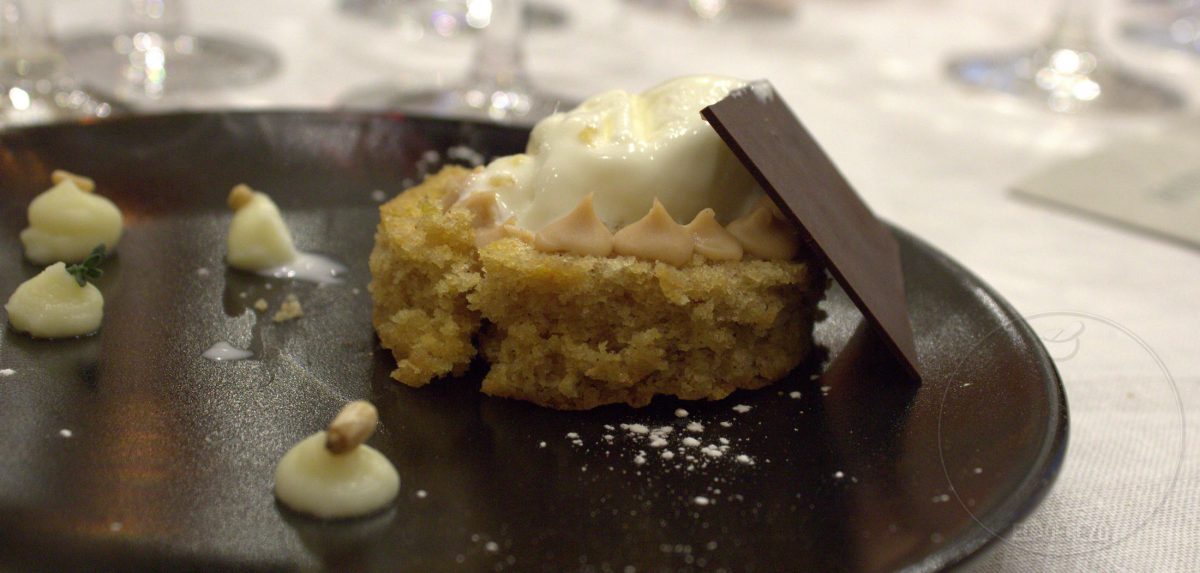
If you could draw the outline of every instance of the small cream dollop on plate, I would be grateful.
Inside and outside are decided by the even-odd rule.
[[[16,330],[28,333],[36,338],[64,338],[88,335],[99,329],[103,315],[103,296],[95,286],[86,282],[82,287],[67,270],[64,263],[60,262],[49,266],[39,274],[20,285],[12,295],[5,306],[10,325]]]
[[[229,193],[228,204],[235,212],[229,229],[227,259],[230,265],[236,268],[249,271],[259,271],[281,266],[293,261],[297,255],[292,236],[282,217],[280,210],[267,194],[251,190],[247,185],[238,185]]]
[[[267,194],[255,191],[246,185],[238,184],[230,193],[227,200],[229,207],[235,211],[230,227],[227,240],[227,260],[231,267],[269,277],[295,279],[325,284],[341,282],[340,275],[346,271],[346,266],[324,256],[297,251],[293,238],[279,209]]]
[[[35,197],[28,207],[29,226],[20,233],[26,257],[32,262],[44,265],[60,261],[70,263],[81,262],[99,244],[104,244],[107,251],[111,251],[122,235],[123,223],[121,212],[111,201],[94,193],[92,180],[57,170],[52,176],[55,186]]]
[[[314,434],[295,445],[279,462],[275,476],[275,494],[279,501],[294,511],[325,519],[342,519],[363,516],[380,511],[392,503],[399,492],[400,478],[392,463],[379,452],[363,443],[374,431],[378,418],[374,406],[364,401],[355,401],[346,405],[326,430]]]

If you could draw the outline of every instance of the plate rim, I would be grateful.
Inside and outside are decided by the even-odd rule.
[[[1033,342],[1029,346],[1047,392],[1050,414],[1045,421],[1045,438],[1039,446],[1035,463],[1017,488],[1000,502],[988,515],[1001,515],[999,527],[987,529],[973,513],[972,518],[978,527],[973,527],[966,535],[901,571],[916,573],[945,570],[965,565],[996,547],[998,541],[1018,523],[1031,515],[1053,488],[1060,473],[1068,449],[1070,429],[1068,402],[1060,373],[1041,340],[1021,314],[990,285],[964,266],[930,243],[912,233],[885,220],[892,232],[932,257],[953,275],[962,279],[963,283],[976,285],[990,300],[995,302],[1000,315],[1009,321],[1007,325],[1015,329],[1017,337]]]

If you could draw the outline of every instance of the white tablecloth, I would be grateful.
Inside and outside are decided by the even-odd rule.
[[[971,93],[945,80],[941,69],[948,56],[973,50],[1017,46],[1038,37],[1049,24],[1053,3],[1030,0],[828,0],[807,2],[796,19],[700,25],[682,18],[655,16],[607,1],[558,3],[572,13],[568,28],[532,33],[527,46],[532,74],[546,88],[580,98],[610,87],[641,89],[685,72],[771,79],[878,214],[937,245],[998,290],[1048,338],[1065,381],[1072,419],[1069,453],[1055,488],[1038,510],[995,550],[971,566],[982,571],[1194,571],[1200,562],[1200,411],[1200,344],[1200,252],[1013,198],[1008,187],[1031,171],[1128,135],[1158,133],[1176,123],[1180,116],[1060,117],[1005,98]],[[328,107],[350,87],[383,80],[419,85],[455,77],[464,69],[470,50],[469,40],[410,39],[388,28],[338,15],[333,0],[206,0],[190,2],[193,29],[245,34],[271,44],[284,56],[284,68],[276,77],[253,87],[166,102],[174,107]],[[1118,54],[1180,87],[1200,104],[1200,61],[1111,40]],[[56,0],[60,34],[115,24],[118,0]]]

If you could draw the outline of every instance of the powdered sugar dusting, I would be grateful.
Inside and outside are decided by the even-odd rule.
[[[750,412],[754,407],[744,404],[731,406],[732,413],[711,418],[697,417],[680,407],[666,414],[674,418],[673,424],[653,425],[644,421],[635,421],[597,426],[593,432],[584,427],[566,433],[562,436],[573,447],[586,450],[604,459],[615,460],[595,467],[617,472],[632,472],[636,475],[649,476],[661,472],[695,472],[718,470],[733,472],[753,471],[760,463],[770,463],[770,460],[759,460],[742,449],[753,444],[753,434],[735,438],[724,431],[735,426],[735,421],[742,420],[739,424],[756,424],[755,418],[743,419],[740,415]],[[714,483],[720,483],[735,474],[714,474]],[[538,442],[537,447],[546,448],[545,442]],[[711,498],[713,493],[710,489],[706,494]]]
[[[581,484],[600,486],[598,504],[591,517],[605,519],[610,511],[613,518],[656,516],[664,529],[675,519],[695,520],[699,529],[708,530],[729,511],[758,513],[764,509],[757,485],[778,472],[790,473],[795,465],[806,463],[787,452],[765,447],[764,434],[790,430],[803,434],[810,427],[794,415],[806,413],[807,405],[792,385],[735,401],[687,403],[688,408],[651,406],[640,410],[619,409],[598,413],[606,423],[576,417],[566,428],[532,437],[529,448],[544,448],[545,463],[553,463],[562,469],[573,470]],[[663,544],[664,551],[697,559],[684,562],[698,565],[709,538],[682,538],[683,543]],[[813,505],[805,499],[813,492],[795,491],[797,501],[783,506],[784,511],[802,512]],[[840,487],[854,487],[855,480],[847,474],[838,478]],[[803,398],[820,397],[813,384]],[[621,496],[626,502],[613,504],[612,495]],[[608,493],[613,486],[621,487],[620,493]]]
[[[638,423],[633,424],[622,424],[621,428],[627,430],[633,434],[640,434],[644,435],[649,433],[649,428],[645,425]]]
[[[770,83],[761,80],[753,82],[749,85],[750,89],[759,101],[764,103],[773,100],[775,96],[774,90]]]

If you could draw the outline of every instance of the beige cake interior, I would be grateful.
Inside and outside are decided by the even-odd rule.
[[[477,345],[491,365],[481,388],[487,394],[523,399],[560,409],[584,409],[610,403],[647,404],[655,394],[670,394],[686,399],[719,399],[740,388],[759,388],[781,378],[810,354],[816,307],[827,283],[823,270],[804,261],[707,261],[697,255],[691,263],[680,267],[626,257],[601,257],[543,253],[517,238],[501,239],[476,250],[469,211],[445,208],[444,198],[461,190],[470,171],[449,167],[384,205],[371,259],[374,323],[383,346],[391,350],[398,363],[391,376],[404,384],[419,386],[441,376],[461,373],[475,356]]]
[[[381,221],[369,263],[372,277],[369,287],[374,302],[373,323],[383,346],[391,350],[398,363],[391,377],[410,386],[421,386],[440,376],[463,373],[476,353],[473,339],[482,322],[479,313],[468,308],[467,296],[480,282],[479,266],[469,213],[458,211],[444,212],[440,201],[469,175],[469,170],[450,166],[381,207]]]

